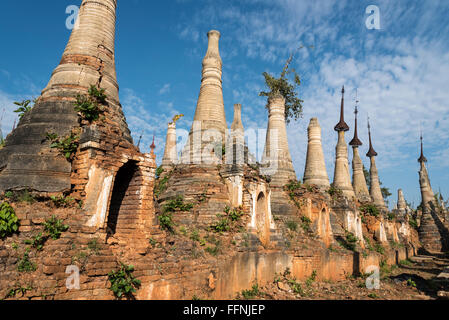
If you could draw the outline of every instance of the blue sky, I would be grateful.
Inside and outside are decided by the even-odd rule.
[[[121,103],[136,142],[143,130],[143,151],[147,151],[155,132],[159,162],[163,149],[166,126],[172,116],[178,113],[187,115],[177,126],[189,131],[201,81],[201,62],[207,47],[207,30],[216,29],[222,33],[220,48],[223,61],[223,87],[227,121],[232,122],[234,102],[243,104],[243,120],[246,128],[266,129],[267,113],[264,108],[266,101],[257,95],[264,87],[262,72],[279,73],[290,53],[301,44],[315,49],[301,49],[293,62],[303,81],[299,93],[304,102],[304,118],[288,127],[290,147],[298,178],[302,179],[307,145],[307,126],[311,117],[318,117],[323,131],[323,144],[328,172],[332,180],[337,136],[333,129],[338,120],[341,86],[346,86],[346,119],[351,128],[346,141],[352,138],[355,88],[358,88],[360,104],[360,137],[362,141],[361,154],[367,151],[366,119],[369,113],[373,129],[374,147],[379,154],[377,162],[381,180],[392,192],[391,203],[395,202],[397,189],[403,188],[408,201],[418,204],[420,200],[418,177],[419,131],[422,126],[425,138],[425,151],[434,192],[441,188],[442,194],[449,197],[449,49],[449,2],[434,0],[417,1],[391,0],[276,0],[181,0],[175,1],[119,0],[116,45],[116,59]],[[2,43],[0,54],[0,112],[5,108],[2,128],[4,136],[10,131],[16,116],[12,102],[38,96],[47,83],[59,61],[71,31],[65,27],[67,5],[80,5],[81,0],[61,0],[43,1],[23,0],[3,2],[0,14],[0,32]],[[364,12],[370,4],[380,8],[381,30],[368,30],[364,24],[369,15]],[[366,167],[370,163],[363,157]]]

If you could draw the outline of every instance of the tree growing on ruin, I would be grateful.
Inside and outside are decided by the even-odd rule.
[[[259,96],[264,96],[269,98],[281,94],[285,99],[285,119],[288,124],[292,119],[297,120],[303,116],[303,101],[298,97],[297,88],[301,85],[301,81],[300,77],[294,68],[290,68],[294,57],[294,52],[287,61],[281,73],[279,79],[267,72],[263,73],[266,85],[270,91],[263,91],[259,93]],[[301,46],[298,50],[302,48]]]

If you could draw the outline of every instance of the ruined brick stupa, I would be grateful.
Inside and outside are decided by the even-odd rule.
[[[272,188],[272,197],[271,199],[273,212],[277,214],[286,214],[290,212],[289,205],[289,201],[283,188],[292,180],[296,180],[296,174],[293,165],[289,148],[287,133],[285,114],[285,98],[279,94],[268,98],[268,110],[269,114],[265,147],[262,158],[262,173],[271,177],[270,187]]]
[[[427,159],[424,155],[423,146],[423,138],[421,134],[421,153],[418,161],[420,164],[419,179],[422,198],[422,215],[419,230],[419,238],[425,249],[431,252],[439,252],[448,250],[449,246],[449,233],[448,226],[444,224],[437,210],[437,205],[434,193],[432,189],[429,176],[426,165]]]
[[[342,191],[343,196],[351,200],[355,197],[354,189],[352,185],[349,171],[348,150],[347,145],[345,139],[345,132],[349,131],[349,127],[346,123],[344,119],[344,95],[345,91],[343,86],[342,93],[340,116],[340,122],[335,126],[334,130],[338,132],[338,142],[336,148],[336,156],[334,176],[333,186],[338,189]]]
[[[71,164],[63,157],[57,155],[49,148],[49,144],[46,140],[46,133],[55,133],[61,136],[67,136],[73,128],[79,126],[77,114],[74,109],[74,102],[78,94],[86,94],[91,84],[106,89],[108,107],[107,118],[108,124],[122,140],[128,142],[132,147],[132,139],[123,114],[118,96],[118,86],[116,78],[114,51],[116,8],[117,4],[116,0],[110,0],[88,1],[84,0],[81,5],[78,18],[79,25],[73,30],[59,65],[54,71],[48,84],[36,102],[32,110],[26,114],[19,123],[16,129],[6,138],[6,147],[0,151],[0,166],[2,170],[0,177],[0,190],[21,189],[28,189],[41,192],[57,192],[71,190]]]

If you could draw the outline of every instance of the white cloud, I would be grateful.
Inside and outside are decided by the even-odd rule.
[[[171,88],[171,84],[166,84],[159,90],[159,94],[162,95],[170,92]]]

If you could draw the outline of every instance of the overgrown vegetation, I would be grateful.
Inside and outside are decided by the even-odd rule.
[[[98,120],[100,115],[103,111],[100,105],[105,105],[107,97],[105,93],[105,89],[99,88],[95,85],[91,85],[88,91],[88,95],[78,95],[75,104],[75,111],[79,112],[82,118],[90,122],[90,123]]]
[[[3,239],[10,236],[18,231],[19,225],[20,225],[18,217],[17,217],[13,208],[8,202],[3,202],[0,206],[0,239]]]
[[[379,216],[380,212],[378,208],[378,207],[373,204],[365,204],[361,206],[359,210],[364,214],[367,215],[377,217]]]
[[[23,257],[19,260],[17,265],[19,273],[20,272],[32,272],[36,270],[36,266],[35,263],[32,262],[29,257],[30,250],[28,247],[24,253]]]
[[[358,240],[353,233],[349,232],[346,232],[345,237],[345,238],[338,237],[337,240],[337,241],[340,245],[348,250],[355,251],[357,246]]]
[[[297,120],[303,116],[303,100],[298,98],[297,88],[301,85],[300,77],[295,70],[295,69],[290,66],[294,57],[293,53],[288,59],[278,79],[276,77],[266,72],[263,73],[265,83],[269,90],[260,92],[258,96],[264,96],[270,98],[280,95],[285,99],[285,118],[287,123],[289,123],[291,119]],[[293,75],[293,79],[289,79],[289,75]]]
[[[343,195],[342,190],[332,185],[331,186],[327,191],[328,194],[335,200],[339,198]]]
[[[19,120],[21,120],[26,114],[32,110],[33,106],[29,104],[31,104],[31,100],[24,100],[21,102],[14,102],[15,105],[19,107],[13,112],[18,113]]]
[[[35,197],[28,191],[30,190],[24,189],[26,190],[18,191],[9,191],[5,192],[4,197],[6,199],[13,203],[16,202],[25,202],[31,204],[35,202]]]
[[[59,135],[55,133],[47,133],[46,138],[47,140],[51,141],[50,148],[59,150],[62,155],[68,160],[71,161],[78,148],[79,144],[79,138],[76,134],[72,132],[69,136],[63,137],[59,137]]]
[[[67,196],[66,198],[64,195],[59,195],[61,196],[51,196],[50,199],[54,205],[58,208],[66,208],[72,205],[75,201],[75,199],[71,197]]]
[[[50,238],[56,240],[60,238],[62,233],[68,230],[70,226],[63,224],[63,220],[57,219],[56,215],[52,217],[44,222],[44,232],[39,233],[31,239],[25,240],[25,244],[32,245],[30,246],[38,251],[42,250],[46,242]]]
[[[46,233],[46,235],[54,240],[56,240],[60,238],[61,234],[69,229],[69,226],[64,224],[62,220],[53,215],[53,216],[44,223],[44,230]]]
[[[298,224],[297,222],[293,220],[290,220],[286,222],[286,227],[290,230],[294,232],[296,232],[298,229]]]
[[[154,190],[154,194],[157,199],[165,190],[166,192],[168,182],[171,176],[171,173],[170,173],[161,178],[160,179],[160,175],[158,177],[155,184]],[[161,175],[163,173],[159,170],[159,171]]]
[[[218,222],[210,226],[211,230],[218,233],[227,232],[234,226],[236,222],[240,221],[241,217],[243,217],[245,214],[242,207],[236,208],[231,208],[227,206],[226,206],[224,210],[225,215],[217,215],[218,219],[219,218]]]
[[[304,231],[307,232],[311,231],[311,225],[312,221],[307,217],[306,216],[302,216],[301,219],[301,226]]]
[[[172,214],[175,212],[187,212],[191,210],[194,206],[193,204],[184,202],[184,198],[182,196],[178,196],[174,199],[170,200],[165,203],[162,209],[162,213],[158,217],[161,228],[170,232],[174,233],[174,229],[175,223],[174,223]]]
[[[22,297],[26,294],[27,291],[31,291],[33,288],[29,285],[25,287],[24,287],[21,285],[16,284],[16,286],[15,287],[10,289],[5,297],[6,298],[14,298],[20,293]]]
[[[132,299],[135,297],[133,295],[140,286],[141,285],[141,281],[137,279],[133,276],[134,268],[132,265],[126,265],[120,262],[120,266],[119,270],[111,271],[108,275],[108,279],[111,284],[111,290],[118,299],[125,297],[130,298],[128,299]]]
[[[161,166],[159,166],[156,170],[156,179],[159,179],[163,172],[165,171],[163,167]]]
[[[264,293],[260,291],[260,289],[257,283],[252,286],[252,289],[248,290],[243,290],[241,293],[241,297],[242,295],[243,299],[248,300],[254,299],[263,295],[264,295]]]
[[[413,228],[417,230],[418,230],[418,224],[416,220],[411,217],[409,217],[409,225]]]

